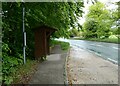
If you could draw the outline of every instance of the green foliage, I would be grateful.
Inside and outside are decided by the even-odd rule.
[[[6,55],[5,56],[3,52],[3,59],[2,68],[3,78],[3,82],[6,84],[10,84],[11,83],[13,78],[11,74],[15,73],[16,69],[15,69],[17,66],[22,64],[22,60],[20,59],[14,58],[16,57],[11,57]]]
[[[60,43],[62,50],[68,50],[70,48],[70,44],[67,42],[62,42]]]
[[[120,45],[120,40],[119,42],[120,38],[115,37],[117,36],[113,37],[113,35],[111,38],[111,36],[108,38],[103,38],[105,39],[97,38],[86,38],[88,39],[84,38],[73,38],[76,40],[86,40],[91,41],[104,42],[113,43],[117,43],[118,44],[119,43]]]
[[[41,25],[45,25],[56,28],[58,30],[51,36],[55,38],[58,37],[69,37],[68,29],[72,26],[73,27],[75,27],[75,24],[77,24],[77,18],[81,16],[82,12],[83,2],[81,1],[77,2],[69,2],[63,3],[58,2],[54,3],[48,3],[44,2],[36,3],[24,3],[24,5],[22,3],[8,2],[6,2],[2,3],[3,11],[3,19],[2,17],[3,23],[3,30],[2,30],[4,35],[3,38],[3,42],[8,44],[10,48],[11,52],[12,55],[16,54],[17,58],[18,53],[22,54],[22,46],[23,41],[22,32],[22,9],[23,5],[25,8],[25,27],[27,35],[27,44],[26,48],[27,56],[32,57],[33,57],[34,45],[34,28]]]
[[[27,14],[26,14],[27,16],[28,26],[30,26],[34,28],[36,26],[44,24],[49,26],[52,27],[56,28],[58,31],[57,30],[53,36],[54,37],[67,37],[70,35],[67,32],[67,31],[71,26],[74,27],[74,25],[77,21],[77,17],[80,17],[82,13],[82,11],[81,7],[83,6],[83,2],[75,3],[70,2],[62,3],[47,3],[44,2],[40,3],[27,3],[25,4],[26,8],[27,9],[29,10]],[[35,23],[32,22],[35,21]]]
[[[2,46],[2,51],[5,52],[9,52],[10,50],[8,46],[8,44],[3,43]]]
[[[67,42],[59,41],[55,40],[51,40],[50,42],[52,47],[56,45],[60,45],[62,50],[68,50],[70,48],[70,44]]]
[[[59,42],[52,38],[50,40],[50,47],[52,47],[58,44],[59,44]]]
[[[3,2],[2,5],[2,31],[3,36],[2,41],[3,41],[2,50],[3,55],[2,59],[3,63],[3,82],[7,84],[12,82],[12,78],[11,74],[14,73],[15,70],[13,69],[17,68],[17,66],[22,64],[22,58],[23,50],[22,52],[23,42],[22,23],[22,19],[23,11],[22,13],[23,7],[24,5],[25,9],[25,29],[27,36],[26,57],[31,57],[33,60],[34,51],[34,28],[38,27],[36,26],[46,25],[57,29],[57,31],[51,36],[52,38],[61,37],[69,37],[69,33],[67,33],[67,32],[70,27],[74,27],[77,22],[77,18],[81,16],[82,12],[83,2],[82,0],[77,3],[75,2],[65,2],[67,3],[59,2],[52,3],[42,2],[35,2],[29,3],[31,2],[25,2],[24,4],[19,2],[20,3],[12,2]]]
[[[86,38],[96,38],[97,36],[97,28],[98,22],[97,22],[93,20],[87,20],[84,24],[84,29],[85,27],[84,32],[85,39]]]
[[[42,62],[43,61],[47,60],[47,58],[48,57],[44,56],[42,57],[41,58]]]
[[[112,34],[115,35],[120,35],[120,31],[119,28],[113,28],[115,29],[111,29]]]
[[[74,36],[79,36],[80,35],[80,31],[78,29],[74,28],[75,29],[71,29],[70,28],[69,33],[71,37]]]
[[[116,44],[120,43],[120,41],[118,41],[118,38],[110,38],[100,39],[96,38],[98,39],[94,38],[90,38],[92,39],[86,39],[92,41],[104,42],[113,43],[118,43]]]
[[[9,84],[13,81],[13,77],[10,75],[12,74],[17,70],[14,68],[18,66],[16,65],[21,65],[22,63],[22,59],[20,59],[21,57],[20,55],[20,58],[16,58],[12,56],[10,56],[8,55],[12,52],[11,51],[8,45],[9,44],[4,43],[2,45],[2,51],[3,49],[2,54],[2,71],[3,75],[2,80],[3,78],[3,83],[8,84]]]
[[[39,63],[39,61],[35,60],[33,60],[27,59],[26,64],[22,65],[18,65],[17,71],[12,75],[13,77],[13,82],[11,83],[15,84],[26,83],[28,83],[29,80],[36,70],[37,66]]]
[[[110,15],[110,11],[106,9],[105,5],[103,3],[99,2],[97,2],[97,3],[91,6],[90,5],[89,12],[86,17],[86,21],[83,26],[84,28],[84,34],[85,32],[84,37],[87,38],[101,38],[103,36],[106,38],[108,38],[110,34],[110,29],[112,24],[112,20],[109,18],[111,18]]]

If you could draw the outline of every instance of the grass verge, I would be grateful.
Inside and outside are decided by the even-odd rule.
[[[60,45],[62,50],[68,50],[70,48],[70,44],[67,42],[60,41],[54,40],[51,41],[51,46]]]
[[[95,38],[91,38],[87,39],[83,38],[73,38],[71,39],[80,40],[86,40],[91,41],[102,42],[113,43],[120,44],[120,39],[110,38],[101,39]]]
[[[62,42],[60,43],[62,50],[68,50],[70,46],[71,45],[67,42]]]
[[[16,70],[18,71],[14,72],[14,74],[12,74],[13,80],[12,84],[28,84],[28,83],[30,80],[32,76],[35,72],[37,69],[37,67],[40,62],[36,60],[30,60],[28,59],[26,63],[26,64],[18,66]],[[71,45],[67,42],[65,42],[53,40],[52,41],[51,45],[52,44],[51,46],[60,45],[63,51],[64,50],[68,50],[70,46]]]
[[[37,64],[38,66],[39,62],[35,60],[27,60],[26,64],[24,65],[19,66],[17,70],[13,75],[13,80],[12,84],[28,84],[28,83],[30,80],[32,76],[37,69]]]

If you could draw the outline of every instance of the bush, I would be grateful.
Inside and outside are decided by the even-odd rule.
[[[60,42],[60,43],[62,50],[68,50],[70,46],[71,45],[67,42]]]
[[[3,43],[2,46],[2,51],[3,49],[2,54],[2,71],[3,75],[2,73],[3,77],[2,80],[4,84],[10,84],[13,80],[12,74],[15,73],[17,66],[22,64],[23,60],[22,62],[22,57],[19,53],[19,58],[14,57],[9,55],[9,54],[11,51],[8,45],[9,44]]]
[[[60,45],[63,51],[64,50],[68,50],[70,46],[71,45],[67,42],[59,41],[55,40],[51,40],[50,42],[50,46]]]
[[[108,39],[118,39],[118,37],[114,35],[112,35],[108,37],[110,38]]]

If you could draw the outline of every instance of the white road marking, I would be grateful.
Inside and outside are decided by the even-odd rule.
[[[97,54],[95,55],[102,56],[102,55],[98,53],[94,53]]]
[[[95,45],[101,47],[103,45]]]
[[[77,51],[79,49],[82,51],[84,51],[82,47],[78,45],[73,45],[76,49],[77,47]],[[80,48],[78,48],[78,47],[79,47]]]
[[[112,48],[116,49],[120,49],[117,47],[112,47]]]
[[[81,40],[80,42],[85,42]]]
[[[95,44],[91,44],[89,45],[96,46]]]
[[[93,46],[97,46],[101,47],[103,45],[91,44],[89,45]]]
[[[113,62],[118,63],[118,61],[116,61],[110,58],[108,58],[108,60]]]

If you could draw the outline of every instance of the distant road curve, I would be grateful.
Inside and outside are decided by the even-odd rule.
[[[57,40],[69,42],[71,46],[76,46],[83,49],[88,50],[91,52],[93,52],[98,55],[105,59],[106,59],[114,63],[118,63],[118,52],[120,52],[120,48],[117,46],[120,46],[120,44],[109,43],[101,42],[88,41],[84,40],[77,40],[65,39],[61,38],[59,39],[55,39]]]

